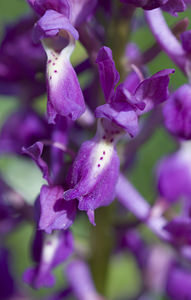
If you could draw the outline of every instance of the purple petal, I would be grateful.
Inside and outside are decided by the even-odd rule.
[[[40,169],[43,175],[43,177],[50,185],[51,183],[51,179],[49,175],[49,169],[47,163],[41,158],[44,146],[42,142],[37,142],[31,146],[27,148],[24,148],[23,146],[23,153],[24,153],[30,156],[34,161]]]
[[[131,137],[133,137],[137,135],[139,130],[138,123],[138,118],[136,113],[128,103],[122,102],[117,102],[115,103],[109,104],[105,104],[101,106],[98,107],[95,112],[95,116],[98,118],[105,118],[112,121],[114,123],[129,133]]]
[[[98,65],[100,77],[101,85],[105,96],[106,102],[111,102],[114,95],[114,89],[120,78],[119,74],[115,68],[115,64],[112,57],[112,52],[110,48],[104,46],[99,50],[96,62]]]
[[[41,213],[40,218],[39,227],[41,230],[45,230],[48,234],[52,232],[52,230],[66,229],[70,226],[71,226],[74,220],[76,212],[76,205],[75,201],[70,201],[68,202],[63,199],[63,195],[64,191],[62,187],[60,186],[49,187],[44,185],[41,189],[40,196]]]
[[[65,17],[68,18],[71,23],[72,24],[77,27],[82,23],[86,21],[87,17],[89,17],[93,11],[96,5],[97,1],[98,0],[27,0],[28,2],[31,6],[38,14],[42,16],[47,10],[53,10],[61,14]]]
[[[38,289],[42,287],[53,287],[55,283],[55,278],[52,274],[47,272],[46,274],[42,273],[41,272],[38,276],[38,269],[37,267],[35,268],[30,268],[26,270],[23,276],[23,281],[32,286],[36,289]]]
[[[44,38],[53,37],[57,35],[60,31],[60,30],[64,30],[65,32],[69,34],[76,40],[80,37],[77,31],[71,24],[67,18],[61,14],[53,10],[47,10],[43,16],[36,24],[34,34],[34,39],[37,41]]]
[[[169,13],[174,16],[177,16],[177,12],[181,12],[185,11],[186,7],[184,0],[168,0],[162,7],[163,10],[168,12]]]
[[[135,92],[135,97],[139,102],[143,101],[146,105],[145,109],[138,114],[142,114],[150,110],[156,105],[160,103],[165,101],[168,97],[169,95],[168,88],[169,80],[169,75],[175,72],[174,71],[173,69],[167,69],[158,72],[149,78],[142,81],[137,88]]]
[[[134,85],[134,89],[131,85],[130,81],[126,81],[126,82],[121,84],[116,88],[115,101],[116,102],[125,102],[129,104],[132,108],[132,109],[137,110],[137,109],[144,110],[145,106],[145,103],[142,101],[137,100],[129,90],[133,90],[136,89],[136,88],[138,84],[137,83],[136,87]],[[136,82],[132,84],[136,84],[137,82],[137,79]]]
[[[126,78],[123,84],[126,89],[131,93],[134,94],[138,85],[139,85],[141,81],[137,73],[133,71],[133,72],[130,73]]]
[[[70,0],[71,9],[70,20],[73,25],[77,27],[82,23],[86,21],[87,17],[90,16],[96,6],[97,0]]]
[[[164,229],[168,231],[172,236],[173,234],[175,241],[179,244],[177,245],[184,244],[189,244],[190,246],[191,240],[191,219],[186,217],[177,217],[165,225]]]

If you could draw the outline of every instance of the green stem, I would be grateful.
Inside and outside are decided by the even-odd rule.
[[[96,212],[96,226],[92,228],[91,233],[90,241],[91,245],[91,253],[90,264],[92,271],[92,273],[97,290],[102,294],[105,295],[106,292],[107,278],[109,263],[112,247],[114,243],[114,235],[112,231],[112,226],[111,226],[113,218],[115,203],[114,203],[107,207],[103,207],[99,208]]]

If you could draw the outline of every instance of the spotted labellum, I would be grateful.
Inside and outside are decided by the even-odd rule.
[[[64,199],[68,201],[77,198],[79,202],[78,205],[78,209],[87,211],[90,222],[95,225],[94,214],[94,210],[99,207],[108,205],[113,201],[115,194],[115,186],[117,181],[119,170],[119,159],[115,147],[115,145],[122,133],[121,129],[117,126],[109,121],[102,119],[98,121],[98,126],[96,135],[92,140],[84,142],[81,147],[69,173],[68,181],[70,185],[70,189],[64,192]]]

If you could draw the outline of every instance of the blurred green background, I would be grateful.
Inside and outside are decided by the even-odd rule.
[[[145,143],[137,152],[137,159],[133,168],[129,171],[128,176],[143,196],[151,203],[154,201],[156,194],[154,174],[154,169],[157,161],[166,154],[173,151],[176,147],[175,143],[169,134],[161,127],[159,127],[152,138]],[[38,193],[43,182],[41,174],[33,163],[24,159],[9,155],[0,157],[0,170],[9,184],[26,198],[29,203],[33,203]],[[107,295],[108,299],[118,299],[126,295],[127,292],[129,296],[135,295],[140,285],[140,276],[132,255],[126,254],[113,256],[109,269],[109,275],[107,285]],[[43,289],[40,291],[34,291],[26,285],[21,283],[23,271],[32,264],[30,256],[30,243],[33,233],[33,229],[30,224],[22,223],[22,225],[6,238],[6,244],[9,248],[12,254],[12,269],[16,276],[19,283],[22,284],[22,289],[26,289],[33,294],[35,299],[41,299],[46,295],[51,293],[54,289]],[[24,0],[1,0],[0,8],[0,33],[2,37],[6,25],[23,15],[29,12],[29,8]],[[162,51],[155,60],[149,64],[149,69],[152,74],[164,68],[175,68],[176,72],[171,79],[171,83],[172,89],[175,89],[187,81],[182,74],[166,56]],[[138,30],[131,35],[131,41],[136,42],[143,51],[153,44],[153,37],[146,26],[142,26]],[[72,229],[76,238],[85,243],[89,236],[90,232],[90,225],[88,225],[87,218],[82,215],[75,223]],[[17,107],[17,103],[16,99],[8,97],[0,97],[1,104],[0,115],[0,126],[8,116]],[[74,64],[83,59],[86,55],[82,47],[78,44],[72,59]],[[55,269],[58,280],[55,290],[59,287],[63,287],[65,283],[61,267]],[[191,9],[187,12],[180,14],[178,18],[174,18],[166,14],[165,15],[169,24],[173,24],[185,16],[191,16]],[[41,109],[45,110],[46,104],[46,98],[40,100]],[[146,230],[145,236],[152,235]],[[82,78],[82,85],[87,78]],[[141,14],[140,9],[137,14]]]

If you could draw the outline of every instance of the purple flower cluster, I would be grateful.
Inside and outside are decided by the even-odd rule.
[[[15,155],[28,161],[32,160],[40,171],[44,181],[34,205],[29,204],[6,180],[2,172],[0,180],[0,231],[4,237],[12,233],[13,229],[24,221],[33,222],[34,236],[31,247],[33,266],[28,268],[23,275],[23,281],[35,289],[54,286],[56,279],[52,271],[59,265],[63,267],[66,280],[65,287],[45,299],[66,299],[72,295],[81,300],[103,300],[108,265],[110,256],[123,252],[132,252],[140,272],[141,286],[136,299],[156,299],[157,295],[165,294],[172,300],[191,299],[191,273],[190,269],[191,253],[191,148],[190,140],[191,136],[191,30],[186,31],[184,19],[179,25],[181,29],[172,31],[168,26],[163,16],[163,10],[174,16],[189,8],[189,0],[117,0],[116,4],[93,0],[27,0],[32,10],[29,15],[7,28],[0,46],[0,94],[17,98],[17,107],[7,118],[2,125],[0,135],[0,155]],[[161,159],[157,164],[156,175],[158,196],[154,204],[150,205],[119,169],[124,171],[135,163],[135,156],[144,141],[148,140],[158,125],[163,125],[179,145],[177,151]],[[3,283],[0,293],[0,299],[34,299],[19,287],[10,267],[8,252],[3,244],[0,250],[0,278]],[[129,32],[133,23],[136,6],[144,9],[145,19],[157,43],[143,53],[131,42]],[[175,70],[168,67],[153,74],[149,73],[146,63],[154,59],[161,50],[179,67],[188,82],[169,92],[169,81]],[[75,237],[75,223],[83,217],[85,212],[86,224],[91,227],[90,241],[86,241],[85,249]],[[146,226],[165,244],[149,243],[141,234],[140,225]],[[86,50],[86,58],[73,65],[72,54],[78,42]],[[36,106],[37,98],[47,94],[47,113],[41,112]],[[127,216],[123,223],[124,209],[133,214],[135,222]],[[85,74],[85,84],[80,84],[79,79]],[[102,287],[98,284],[103,275]],[[116,204],[110,204],[116,199]],[[127,33],[123,33],[127,26]],[[95,264],[98,271],[94,271]]]

